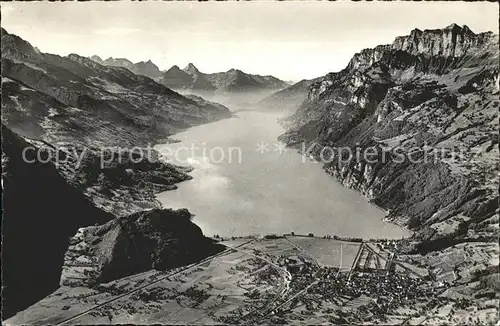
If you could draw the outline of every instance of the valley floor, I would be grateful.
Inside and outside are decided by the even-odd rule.
[[[451,281],[433,274],[432,257],[396,254],[398,244],[392,241],[368,242],[351,242],[325,238],[285,235],[260,238],[237,238],[222,240],[227,250],[193,264],[165,272],[152,270],[96,286],[63,286],[46,298],[6,321],[4,325],[31,324],[153,324],[283,324],[361,323],[406,324],[467,323],[472,318],[483,323],[491,323],[498,319],[495,300],[484,301],[483,307],[461,308],[464,304],[460,296],[450,296]]]

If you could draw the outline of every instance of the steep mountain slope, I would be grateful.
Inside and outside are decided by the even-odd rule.
[[[295,113],[284,122],[289,130],[279,138],[291,146],[299,147],[308,154],[325,163],[323,168],[344,185],[361,192],[371,201],[388,211],[388,219],[415,231],[411,244],[400,250],[409,253],[432,271],[435,278],[443,280],[449,288],[438,295],[440,299],[464,300],[458,307],[472,311],[488,302],[498,302],[499,227],[498,223],[499,125],[498,117],[499,105],[499,49],[498,36],[490,32],[475,34],[467,27],[454,24],[443,29],[433,30],[414,30],[407,36],[399,37],[391,44],[364,50],[354,56],[346,68],[339,72],[329,74],[311,85],[307,98]],[[433,313],[429,323],[439,323],[441,311]],[[461,316],[452,309],[447,320],[460,320]]]
[[[406,225],[416,232],[414,238],[402,241],[352,242],[306,236],[272,236],[255,239],[233,239],[226,242],[231,250],[183,270],[164,273],[150,270],[152,268],[163,270],[193,262],[220,250],[190,220],[191,215],[185,210],[154,210],[136,213],[101,225],[82,228],[71,238],[63,267],[60,289],[6,323],[17,324],[56,324],[69,321],[74,324],[135,323],[228,324],[489,324],[498,321],[498,118],[498,35],[473,33],[467,28],[453,25],[442,30],[413,31],[410,36],[399,38],[391,45],[365,50],[355,56],[344,71],[330,74],[312,84],[306,99],[299,109],[286,123],[290,129],[281,139],[294,146],[305,140],[315,158],[329,160],[327,148],[376,149],[378,154],[327,163],[325,168],[347,186],[358,190],[389,211],[392,220]],[[51,166],[32,166],[16,161],[25,146],[22,139],[7,134],[7,155],[2,155],[11,187],[36,183],[32,189],[17,188],[13,194],[20,218],[9,223],[18,223],[35,214],[51,219],[69,213],[58,208],[71,209],[69,215],[95,216],[95,208],[69,196],[72,192]],[[101,191],[114,182],[135,188],[140,179],[153,183],[159,179],[180,180],[184,174],[165,166],[165,175],[141,175],[148,168],[125,162],[128,172],[117,169],[115,164],[100,177],[91,176],[95,163],[91,157],[80,177],[91,175],[86,181],[76,177],[73,183]],[[9,79],[5,84],[18,92],[35,92],[29,86]],[[353,269],[343,274],[337,268],[337,258],[353,261]],[[56,232],[48,224],[36,229],[45,237]],[[36,258],[28,264],[30,276],[39,271]],[[38,187],[47,183],[64,190],[60,193]],[[16,224],[17,229],[11,227],[15,236],[24,235],[22,226]],[[189,96],[193,102],[204,103],[200,97]],[[28,226],[30,238],[40,236]],[[401,153],[407,156],[407,161],[398,162]],[[61,199],[74,206],[60,205]],[[115,282],[97,284],[123,277]],[[10,291],[24,290],[22,285]],[[125,276],[148,270],[132,277]],[[45,259],[46,252],[37,252]],[[9,257],[20,260],[26,256]]]
[[[498,236],[498,105],[498,36],[491,33],[474,34],[468,27],[454,24],[443,29],[433,30],[414,30],[407,36],[396,38],[393,44],[366,49],[355,55],[344,70],[329,74],[311,85],[307,98],[296,112],[285,122],[290,129],[279,138],[290,145],[306,142],[312,155],[327,162],[324,168],[346,186],[359,190],[371,200],[389,211],[389,218],[416,231],[416,238],[426,241],[428,248],[445,247],[459,242],[493,240]],[[368,156],[339,154],[338,148],[350,148],[352,153],[363,152],[369,147],[371,152]]]
[[[31,132],[29,136],[52,141],[74,137],[76,141],[98,146],[105,145],[135,145],[159,141],[178,131],[191,126],[230,116],[229,110],[219,105],[215,106],[207,102],[192,101],[144,76],[137,75],[124,68],[118,67],[104,66],[90,59],[73,54],[66,57],[39,53],[27,42],[16,36],[2,30],[2,70],[4,87],[2,108],[3,112],[2,121],[18,132]]]
[[[149,209],[160,208],[161,204],[154,198],[157,193],[178,188],[174,184],[191,179],[188,168],[181,168],[162,161],[158,153],[151,148],[134,147],[130,149],[120,147],[116,148],[99,148],[68,144],[58,147],[42,141],[29,140],[40,149],[50,154],[51,161],[56,167],[59,173],[64,176],[68,183],[77,188],[97,207],[118,217],[128,215],[132,213]]]
[[[2,246],[3,272],[3,316],[7,317],[43,298],[58,287],[69,237],[73,236],[80,227],[104,223],[110,220],[151,209],[159,210],[162,206],[154,197],[157,192],[176,188],[174,184],[190,178],[183,169],[158,161],[157,153],[148,148],[136,147],[165,140],[170,134],[191,126],[227,117],[231,114],[226,107],[200,99],[189,99],[144,76],[137,75],[125,68],[102,65],[90,59],[73,54],[66,57],[42,53],[20,38],[2,30],[2,149],[4,215],[2,219],[4,234]],[[174,258],[170,264],[181,264],[185,261]],[[196,243],[195,239],[186,238],[182,241]],[[138,152],[153,156],[140,158]],[[23,160],[23,152],[27,157],[28,161]],[[41,152],[41,160],[35,156]]]
[[[191,215],[187,210],[161,210],[161,204],[155,200],[155,193],[175,188],[175,184],[191,177],[173,165],[159,162],[153,158],[135,161],[131,153],[122,149],[116,152],[107,151],[104,158],[99,151],[83,147],[57,149],[47,143],[20,137],[2,124],[3,241],[2,246],[3,276],[3,317],[8,317],[46,296],[57,288],[61,281],[74,282],[81,271],[81,259],[91,256],[96,265],[93,273],[82,275],[91,278],[94,283],[108,280],[153,268],[167,269],[183,265],[217,251],[219,247],[203,237],[201,230],[190,221]],[[95,250],[77,254],[84,240],[95,246]],[[77,240],[83,233],[89,237]],[[84,158],[79,162],[75,162],[77,157]],[[106,162],[106,166],[101,166],[103,158]],[[67,247],[71,243],[80,245]],[[105,225],[89,227],[95,224]]]
[[[254,105],[255,109],[259,110],[272,111],[277,111],[293,113],[297,110],[307,97],[309,86],[321,78],[310,80],[302,80],[263,99]]]
[[[10,316],[17,311],[25,308],[57,289],[69,237],[73,235],[79,227],[92,225],[96,223],[104,223],[114,218],[111,214],[106,213],[93,206],[77,189],[69,185],[52,164],[45,164],[36,159],[36,150],[27,150],[23,159],[24,149],[34,146],[2,126],[2,185],[3,189],[2,240],[2,298],[2,314],[4,318]],[[47,152],[40,152],[42,158],[47,158]]]
[[[136,74],[146,76],[154,79],[160,77],[162,73],[156,65],[150,60],[146,61],[141,61],[134,64],[134,63],[127,59],[123,58],[113,58],[111,57],[103,61],[99,56],[95,55],[89,58],[102,65],[121,67],[128,69]]]

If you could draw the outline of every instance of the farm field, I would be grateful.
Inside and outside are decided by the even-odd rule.
[[[342,271],[348,271],[353,263],[360,246],[360,243],[350,242],[328,239],[309,237],[305,237],[295,236],[286,238],[296,245],[309,253],[316,261],[322,265],[339,268],[341,260],[341,246],[342,248]]]
[[[415,257],[405,256],[399,257],[392,272],[388,273],[386,265],[389,251],[371,243],[359,243],[323,238],[300,236],[274,236],[261,238],[237,238],[221,241],[228,249],[194,264],[167,271],[152,270],[122,278],[108,283],[90,287],[65,285],[46,298],[6,321],[4,325],[33,324],[73,325],[88,324],[235,324],[284,323],[293,325],[372,322],[397,323],[421,315],[426,308],[418,302],[436,294],[432,284],[411,271],[425,271],[424,267],[411,265]],[[379,264],[372,264],[375,255],[379,255]],[[342,249],[342,268],[339,270]],[[443,297],[444,302],[450,299]]]

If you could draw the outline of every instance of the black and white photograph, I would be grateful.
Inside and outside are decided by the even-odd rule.
[[[2,294],[2,325],[499,325],[500,285],[499,254],[499,110],[499,4],[494,1],[251,1],[1,1]]]

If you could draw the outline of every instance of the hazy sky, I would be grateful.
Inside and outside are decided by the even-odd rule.
[[[225,71],[231,68],[236,68],[252,73],[271,74],[283,79],[297,80],[321,76],[332,71],[338,71],[346,65],[353,54],[364,48],[391,43],[396,36],[406,35],[414,28],[442,28],[454,22],[460,25],[466,24],[475,32],[491,30],[498,34],[498,7],[497,3],[459,2],[215,2],[69,2],[60,3],[15,1],[1,4],[3,27],[27,40],[42,51],[64,55],[74,53],[86,56],[97,54],[104,59],[110,56],[127,58],[134,62],[151,59],[163,70],[175,64],[182,68],[191,61],[203,72]]]

